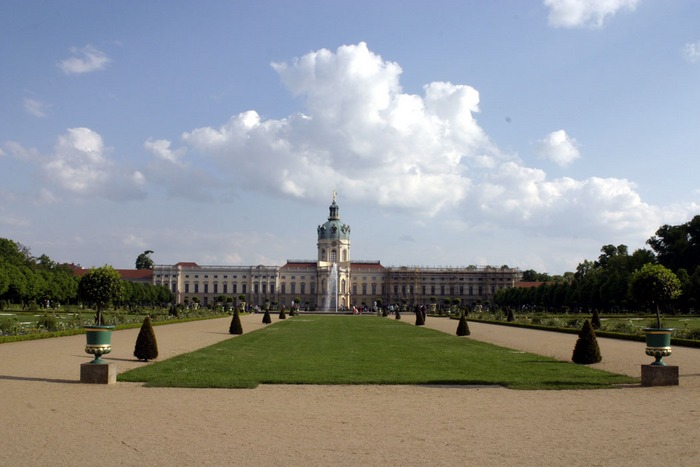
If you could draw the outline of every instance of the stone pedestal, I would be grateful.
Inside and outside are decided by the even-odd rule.
[[[679,385],[679,367],[670,365],[665,366],[647,365],[641,365],[641,380],[642,386],[670,386]]]
[[[81,364],[80,377],[80,382],[90,384],[116,384],[117,371],[116,364],[112,363],[99,364],[86,363]]]

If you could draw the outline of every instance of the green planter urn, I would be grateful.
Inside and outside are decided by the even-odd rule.
[[[111,352],[111,334],[115,326],[109,325],[90,325],[85,327],[86,331],[86,343],[85,352],[95,356],[94,360],[88,363],[95,364],[103,364],[108,363],[100,357],[103,355]]]
[[[655,358],[655,361],[650,365],[659,366],[666,366],[662,359],[671,355],[672,351],[671,346],[671,335],[674,329],[672,328],[644,328],[646,339],[646,354]]]

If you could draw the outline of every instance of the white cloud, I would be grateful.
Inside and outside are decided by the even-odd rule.
[[[186,151],[186,148],[181,148],[176,150],[172,150],[170,141],[162,139],[156,140],[150,138],[144,143],[144,147],[161,159],[172,163],[183,168],[184,164],[181,160]]]
[[[183,134],[183,141],[195,150],[212,156],[222,170],[230,173],[247,188],[305,199],[319,199],[336,187],[360,199],[431,214],[464,198],[470,182],[461,175],[472,159],[483,165],[485,156],[499,157],[473,116],[478,111],[479,95],[473,87],[442,82],[425,85],[423,96],[404,94],[399,84],[400,67],[371,52],[364,43],[339,47],[335,53],[324,49],[287,63],[276,63],[272,66],[293,93],[305,97],[306,113],[278,120],[264,120],[254,111],[242,112],[218,128],[204,127]]]
[[[544,4],[549,10],[548,20],[550,25],[554,27],[570,28],[587,27],[602,27],[607,18],[614,15],[619,11],[625,9],[633,11],[640,0],[544,0]]]
[[[564,130],[559,130],[551,133],[537,143],[537,153],[538,157],[551,161],[562,167],[569,166],[574,160],[579,159],[580,155],[575,138],[570,137]]]
[[[39,118],[43,118],[47,116],[48,112],[46,104],[36,99],[30,98],[25,98],[23,102],[25,111],[31,115]]]
[[[65,135],[59,136],[52,155],[42,159],[40,165],[45,180],[56,189],[62,192],[82,197],[98,196],[109,199],[129,199],[142,198],[144,195],[141,188],[143,184],[143,176],[137,171],[131,171],[118,165],[109,157],[101,136],[88,128],[70,128]]]
[[[149,138],[144,144],[145,148],[156,157],[146,167],[148,180],[157,185],[164,187],[169,196],[186,198],[206,202],[212,202],[215,198],[212,191],[225,189],[225,183],[218,179],[216,175],[210,174],[198,167],[193,167],[183,159],[187,148],[172,149],[170,140]]]
[[[131,234],[127,234],[122,240],[122,244],[129,247],[135,247],[141,249],[146,248],[146,243],[142,237]]]
[[[686,43],[683,48],[682,52],[684,59],[690,63],[696,63],[700,62],[700,41],[697,41],[693,43]]]
[[[106,54],[91,45],[87,45],[81,48],[74,47],[70,49],[72,56],[59,62],[58,67],[66,74],[80,74],[87,73],[104,69],[110,61]]]
[[[322,49],[289,62],[272,64],[291,92],[303,98],[305,112],[278,119],[264,119],[253,109],[234,116],[218,127],[202,127],[183,133],[182,138],[195,167],[211,167],[209,176],[243,190],[311,201],[325,200],[333,188],[355,204],[375,205],[393,212],[403,211],[418,219],[432,216],[436,225],[445,226],[456,219],[481,232],[549,229],[552,236],[608,238],[615,232],[616,238],[638,238],[650,235],[662,222],[666,210],[643,203],[632,182],[617,178],[549,179],[543,169],[525,166],[517,157],[504,154],[493,145],[476,120],[479,110],[479,92],[471,86],[437,81],[424,86],[422,95],[405,94],[400,85],[401,67],[371,52],[364,43],[340,47],[334,52]],[[174,192],[183,186],[204,185],[181,182],[191,174],[179,166],[185,154],[183,149],[173,150],[167,140],[148,140],[160,169],[149,172],[149,181],[160,175],[179,182],[168,188]],[[580,156],[576,141],[561,129],[540,140],[538,155],[565,167]],[[691,212],[694,206],[678,207],[678,212]]]

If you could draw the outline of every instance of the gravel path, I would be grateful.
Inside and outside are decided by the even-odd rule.
[[[517,391],[494,387],[340,386],[264,386],[251,390],[145,388],[138,384],[91,385],[79,384],[80,364],[90,360],[84,349],[83,335],[0,345],[0,389],[3,399],[0,429],[0,464],[20,466],[125,465],[187,466],[192,465],[436,465],[603,466],[651,465],[697,466],[700,455],[700,349],[675,348],[667,363],[680,366],[680,386],[645,388],[638,386],[592,391]],[[569,361],[577,336],[470,322],[471,338]],[[155,327],[161,360],[229,338],[227,318]],[[652,361],[644,353],[644,343],[599,339],[603,361],[595,367],[639,377],[641,365]],[[113,332],[113,352],[105,358],[116,363],[120,372],[142,364],[131,356],[138,329]],[[454,334],[457,322],[428,317],[427,326]],[[261,327],[261,315],[242,316],[246,333]]]

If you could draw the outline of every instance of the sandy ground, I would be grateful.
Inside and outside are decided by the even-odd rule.
[[[0,345],[0,393],[3,399],[0,420],[0,465],[155,465],[159,466],[220,465],[385,465],[408,466],[431,465],[609,466],[646,465],[700,466],[700,349],[677,348],[667,361],[680,367],[680,386],[645,388],[637,385],[607,390],[571,391],[519,391],[490,387],[354,386],[262,386],[253,390],[229,390],[144,388],[140,384],[88,385],[79,383],[80,365],[91,358],[83,352],[84,335]],[[471,323],[472,338],[569,361],[577,336]],[[155,327],[161,360],[226,339],[230,318]],[[640,365],[652,362],[644,353],[644,343],[598,339],[604,361],[595,367],[640,377]],[[131,356],[138,329],[114,332],[112,342],[114,351],[105,358],[116,363],[120,372],[142,364]],[[454,334],[457,322],[428,317],[427,326]],[[261,314],[242,317],[246,333],[260,327]]]

